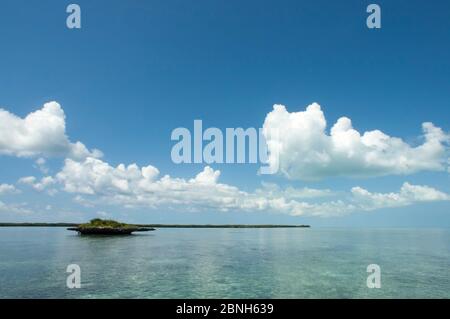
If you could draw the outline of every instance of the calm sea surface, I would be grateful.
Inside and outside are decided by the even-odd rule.
[[[124,237],[89,237],[79,236],[62,228],[0,228],[0,298],[281,298],[450,298],[450,230],[446,229],[223,229],[159,229],[155,232]],[[81,268],[82,288],[69,290],[66,285],[66,269],[69,264],[78,264]],[[381,289],[368,289],[366,283],[367,274],[366,269],[369,264],[378,264],[381,268]]]

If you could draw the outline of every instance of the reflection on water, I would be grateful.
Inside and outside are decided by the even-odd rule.
[[[384,298],[450,298],[450,231],[435,229],[240,229],[159,229],[155,232],[121,237],[97,237],[79,236],[62,228],[0,228],[0,297],[5,298],[194,298]],[[366,285],[366,266],[374,263],[380,265],[382,273],[382,289],[368,289]],[[70,264],[78,264],[81,268],[82,289],[66,289],[66,267]]]

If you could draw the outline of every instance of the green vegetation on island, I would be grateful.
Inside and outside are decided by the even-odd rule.
[[[128,235],[134,232],[151,231],[156,230],[153,228],[143,227],[135,225],[122,223],[112,220],[93,219],[88,223],[81,224],[76,227],[67,228],[69,229],[67,230],[76,231],[81,234],[86,235]]]
[[[78,225],[79,228],[85,228],[83,229],[92,228],[136,228],[136,226],[129,224],[122,223],[112,220],[105,220],[97,218],[96,219],[92,219],[89,223],[86,223]]]

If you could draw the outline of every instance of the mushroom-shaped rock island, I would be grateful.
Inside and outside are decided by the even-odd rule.
[[[155,231],[155,228],[141,227],[134,225],[122,223],[115,221],[111,220],[93,219],[89,223],[81,224],[76,227],[67,228],[69,229],[67,230],[76,231],[80,234],[85,235],[129,235],[135,232]]]

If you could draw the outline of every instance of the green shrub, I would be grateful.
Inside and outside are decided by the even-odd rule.
[[[135,226],[123,223],[122,223],[112,220],[104,220],[97,218],[96,219],[92,219],[89,223],[82,224],[78,226],[81,228],[89,228],[93,227],[102,228],[124,228],[133,227]]]

